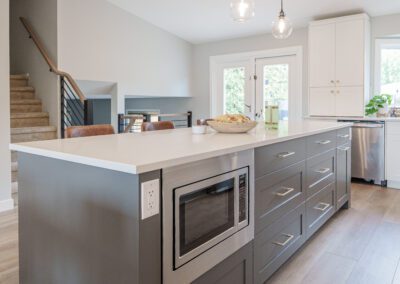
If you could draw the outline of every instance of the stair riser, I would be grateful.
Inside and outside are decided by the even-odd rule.
[[[11,128],[34,127],[37,126],[48,126],[49,124],[49,118],[47,117],[40,117],[38,118],[12,118],[11,121]]]
[[[11,92],[11,99],[34,99],[35,97],[34,93],[32,92]]]
[[[53,131],[54,132],[42,132],[38,133],[20,134],[15,134],[11,135],[11,142],[14,143],[19,143],[35,141],[47,140],[56,139],[57,137],[57,133]]]
[[[18,172],[16,171],[12,171],[12,182],[17,182]]]
[[[33,112],[42,112],[42,106],[40,105],[11,105],[11,113],[16,113]]]
[[[17,152],[15,151],[11,151],[11,158],[12,162],[17,162]]]
[[[18,79],[11,79],[10,82],[10,86],[13,87],[27,87],[28,85],[28,80]]]

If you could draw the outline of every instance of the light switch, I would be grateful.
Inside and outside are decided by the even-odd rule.
[[[160,203],[160,180],[158,179],[157,179],[141,183],[141,219],[143,220],[155,215],[159,214]]]

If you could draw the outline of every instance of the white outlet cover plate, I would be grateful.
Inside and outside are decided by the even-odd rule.
[[[159,214],[160,208],[159,204],[160,202],[160,180],[158,179],[157,179],[141,183],[141,219],[143,220],[153,216]]]

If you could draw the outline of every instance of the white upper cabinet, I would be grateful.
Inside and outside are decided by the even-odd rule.
[[[309,114],[312,116],[364,116],[364,106],[369,96],[369,68],[370,38],[369,17],[365,14],[350,16],[312,22],[309,27]],[[318,88],[324,88],[324,90],[315,90]],[[335,110],[332,110],[333,103]]]
[[[365,26],[364,20],[356,20],[352,21],[340,22],[336,24],[336,76],[335,76],[337,84],[341,86],[360,86],[364,84],[365,68],[365,32],[364,34]]]
[[[325,87],[334,85],[335,71],[335,24],[327,24],[325,25],[316,26],[309,29],[309,34],[310,56],[310,87]]]

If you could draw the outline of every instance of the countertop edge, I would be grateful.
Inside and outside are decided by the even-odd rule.
[[[205,153],[197,154],[184,157],[140,165],[135,165],[88,157],[43,149],[27,146],[20,144],[10,144],[10,150],[35,155],[81,164],[131,174],[139,174],[174,166],[198,161],[224,155],[231,154],[237,152],[270,145],[304,137],[316,135],[322,133],[341,129],[352,126],[352,123],[343,123],[340,125],[332,126],[321,129],[270,139],[264,141],[260,141],[219,150],[210,151]]]

